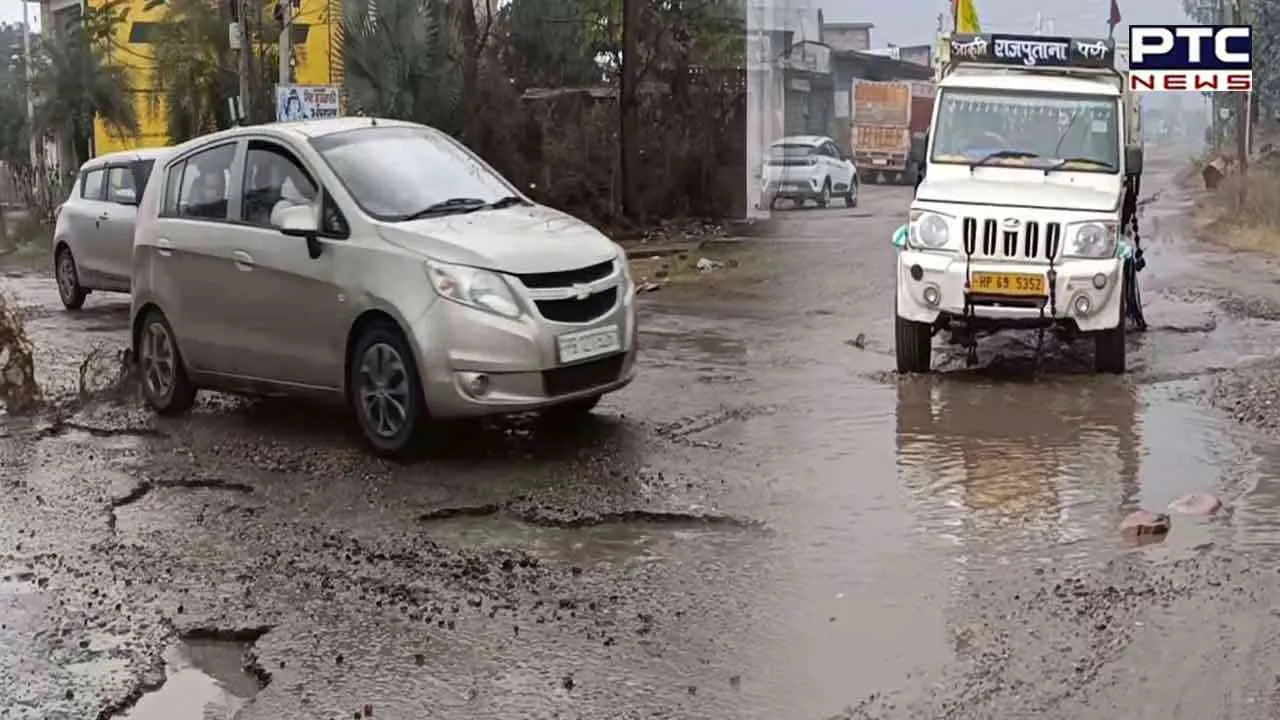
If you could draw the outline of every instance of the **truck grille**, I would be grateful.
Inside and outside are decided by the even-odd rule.
[[[995,219],[966,217],[962,221],[962,236],[966,253],[979,258],[1028,260],[1035,261],[1057,259],[1061,244],[1061,224],[1056,222],[1041,223],[1037,221],[1022,222],[1015,228],[1007,229]]]

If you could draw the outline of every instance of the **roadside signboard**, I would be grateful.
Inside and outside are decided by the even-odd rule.
[[[276,120],[282,122],[340,117],[341,113],[341,94],[337,85],[276,85]]]

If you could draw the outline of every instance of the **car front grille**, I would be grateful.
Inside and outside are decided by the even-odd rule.
[[[610,260],[597,264],[572,270],[543,273],[516,275],[526,288],[535,289],[570,287],[576,284],[590,283],[609,276],[614,270],[614,261]]]
[[[547,320],[566,323],[586,323],[598,319],[613,309],[617,300],[618,288],[612,287],[588,296],[584,299],[575,298],[551,300],[536,300],[535,304],[540,314]]]
[[[574,365],[565,366],[543,371],[544,393],[549,397],[556,397],[601,386],[617,380],[621,376],[625,353],[618,353],[610,356]]]
[[[1009,229],[1010,222],[987,218],[963,217],[962,222],[962,235],[965,252],[974,257],[993,259],[1011,259],[1035,261],[1046,261],[1057,258],[1061,247],[1061,224],[1056,222],[1042,223],[1034,220],[1017,223],[1015,227]]]

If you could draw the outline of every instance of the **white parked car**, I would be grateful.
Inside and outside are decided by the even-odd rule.
[[[764,193],[770,209],[774,209],[780,199],[790,200],[799,208],[808,200],[814,200],[819,207],[828,207],[833,197],[842,197],[847,208],[857,205],[859,185],[857,170],[851,158],[844,154],[831,138],[819,136],[791,136],[780,139],[771,145],[764,169]]]
[[[53,256],[55,275],[61,299],[66,308],[73,310],[81,308],[86,296],[93,290],[129,292],[133,238],[137,208],[156,161],[164,156],[166,148],[118,151],[91,159],[82,166],[66,201],[57,210],[54,237]]]

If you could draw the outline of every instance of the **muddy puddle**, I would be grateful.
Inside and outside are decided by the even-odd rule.
[[[122,720],[231,720],[261,688],[259,680],[243,668],[249,644],[217,640],[187,639],[168,649],[165,654],[165,680],[159,689],[143,695],[131,709],[118,717]]]
[[[674,514],[631,514],[586,525],[560,527],[531,523],[517,517],[501,512],[481,515],[460,514],[450,518],[424,521],[424,532],[433,539],[467,547],[486,548],[517,548],[543,558],[581,565],[676,561],[688,553],[691,546],[699,548],[699,552],[713,552],[731,545],[739,546],[764,532],[763,528],[718,515],[703,517]]]

